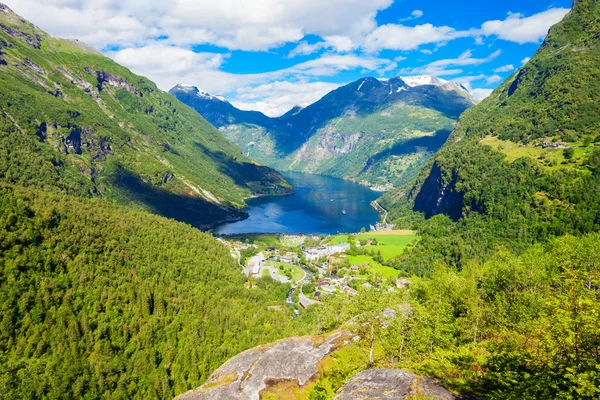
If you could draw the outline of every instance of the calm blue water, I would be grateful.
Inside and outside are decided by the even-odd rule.
[[[213,231],[218,234],[265,233],[285,233],[294,234],[299,233],[332,234],[340,232],[358,232],[362,226],[369,230],[369,225],[378,221],[378,214],[369,204],[381,195],[361,185],[335,178],[294,172],[284,172],[282,173],[295,189],[296,193],[290,196],[257,198],[248,200],[249,210],[249,218],[242,221],[221,225]],[[347,215],[341,214],[345,208]]]

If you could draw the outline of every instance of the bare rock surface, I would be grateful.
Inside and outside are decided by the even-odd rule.
[[[322,343],[316,343],[313,337],[290,338],[248,350],[232,358],[215,371],[207,381],[200,387],[180,395],[177,399],[182,400],[258,400],[260,392],[267,387],[267,383],[276,381],[287,380],[297,381],[299,386],[303,386],[318,373],[318,366],[325,356],[333,350],[342,334],[335,333],[325,338]]]
[[[432,379],[424,377],[420,377],[404,370],[386,369],[370,369],[361,372],[353,376],[338,392],[333,400],[358,400],[367,399],[371,400],[388,399],[403,399],[417,397],[422,397],[443,400],[453,400],[457,398],[447,390],[438,384]]]

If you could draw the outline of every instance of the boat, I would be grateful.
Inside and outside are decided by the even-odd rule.
[[[345,215],[347,214],[345,208],[343,211],[342,209],[342,214]]]

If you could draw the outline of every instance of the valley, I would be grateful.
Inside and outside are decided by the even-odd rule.
[[[364,78],[335,90],[305,108],[296,108],[278,118],[270,118],[262,114],[237,109],[225,99],[213,96],[192,86],[178,85],[171,89],[170,93],[196,110],[222,132],[224,136],[241,147],[245,155],[279,170],[312,173],[351,180],[372,187],[391,188],[401,186],[414,178],[420,169],[445,142],[460,114],[476,102],[468,91],[459,85],[433,77],[397,78],[386,80]]]
[[[371,10],[369,2],[345,3],[333,19],[329,8],[310,15],[312,3],[252,5],[193,2],[198,9],[154,3],[137,20],[138,5],[123,2],[124,15],[95,3],[94,15],[103,25],[74,12],[87,4],[60,1],[38,5],[50,32],[85,32],[83,24],[99,31],[85,38],[114,40],[91,46],[79,41],[56,38],[0,3],[0,398],[321,400],[398,399],[598,399],[600,390],[600,1],[574,0],[571,9],[550,8],[529,17],[512,10],[505,20],[475,21],[468,30],[426,23],[431,7],[399,16],[400,3]],[[186,78],[212,85],[220,93],[237,94],[234,101],[179,82]],[[529,40],[536,54],[514,57],[524,45],[515,35],[529,35],[541,26],[543,32]],[[419,34],[432,42],[402,44],[407,32],[430,29],[443,36]],[[255,62],[262,56],[285,67],[264,73]],[[244,110],[249,104],[264,110],[288,109],[297,102],[311,101],[280,114]],[[68,11],[75,31],[47,10]],[[358,20],[351,34],[335,24]],[[296,28],[285,12],[310,22]],[[487,98],[477,101],[483,90],[473,82],[487,82]],[[454,42],[474,48],[455,53]],[[274,37],[289,37],[276,45],[265,44]],[[133,34],[147,24],[153,29],[140,36]],[[360,5],[361,18],[346,16]],[[463,21],[479,12],[471,13],[453,14]],[[382,24],[380,10],[395,19]],[[231,15],[246,28],[236,32]],[[326,18],[328,30],[312,29]],[[509,4],[496,4],[504,15]],[[253,31],[267,21],[268,30]]]

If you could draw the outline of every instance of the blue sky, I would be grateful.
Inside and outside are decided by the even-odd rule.
[[[260,110],[270,115],[280,115],[296,104],[307,105],[340,85],[367,76],[382,78],[407,75],[434,75],[464,84],[477,98],[483,98],[534,54],[550,26],[562,19],[573,3],[569,0],[442,1],[372,0],[102,0],[5,0],[12,9],[43,29],[58,37],[77,38],[94,46],[116,61],[149,78],[166,90],[178,83],[192,84],[210,93],[224,95],[235,105],[242,108]]]

